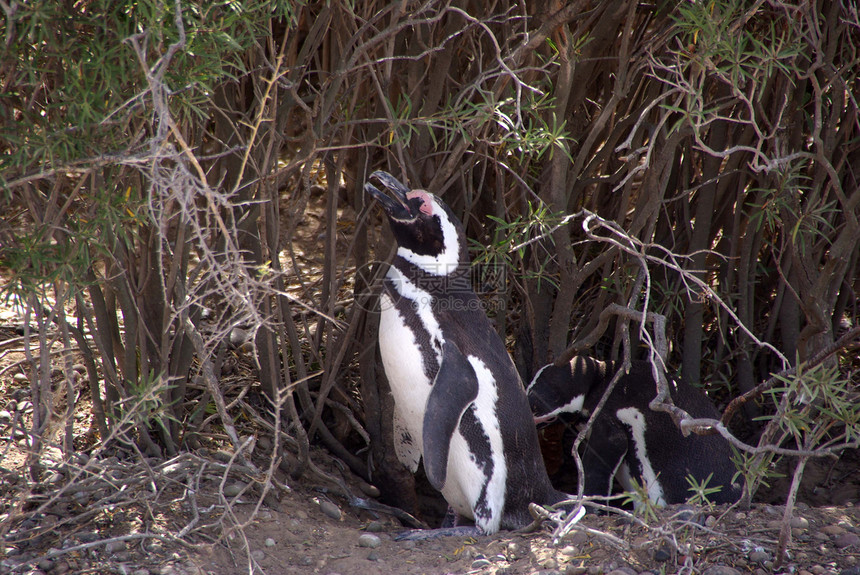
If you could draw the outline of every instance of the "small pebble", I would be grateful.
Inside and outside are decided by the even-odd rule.
[[[762,550],[753,550],[749,555],[749,560],[756,563],[763,563],[771,560],[770,555],[766,552]]]
[[[69,563],[65,561],[62,561],[57,563],[51,571],[52,575],[62,575],[69,572],[72,569]]]
[[[366,532],[371,533],[378,533],[384,531],[385,526],[382,521],[375,520],[369,523],[365,528]]]
[[[609,575],[638,575],[638,572],[629,567],[620,567],[620,568],[610,571]]]
[[[857,534],[846,532],[836,536],[834,540],[834,545],[839,549],[843,549],[852,546],[856,547],[860,547],[860,538]]]
[[[553,570],[557,568],[558,567],[558,563],[554,558],[550,558],[543,562],[542,566],[544,569]]]
[[[367,557],[368,561],[379,561],[379,553],[377,549],[372,549],[369,553]]]
[[[671,553],[666,547],[662,547],[654,551],[654,560],[659,562],[663,562],[668,561],[671,557]]]
[[[320,501],[320,508],[323,513],[327,516],[331,518],[339,521],[341,519],[342,515],[341,511],[338,506],[331,502],[324,499]]]
[[[791,520],[791,528],[805,529],[809,527],[809,522],[806,518],[799,516],[794,516]]]
[[[491,565],[490,561],[484,558],[480,558],[482,559],[477,559],[473,561],[471,565],[471,569],[478,569]]]
[[[571,545],[576,546],[581,546],[587,543],[589,538],[588,534],[583,531],[575,531],[566,537],[565,536],[565,541]]]
[[[232,453],[228,451],[224,450],[217,450],[210,453],[211,457],[216,460],[223,463],[229,463],[232,458]]]
[[[264,559],[265,557],[265,553],[261,550],[255,550],[251,552],[251,557],[256,561],[260,561]]]
[[[579,551],[574,547],[569,545],[564,547],[561,550],[562,555],[569,556],[575,556],[579,554]]]
[[[587,568],[583,565],[579,565],[569,564],[565,571],[565,575],[582,575],[587,572]]]
[[[86,543],[93,542],[99,539],[98,533],[84,531],[77,534],[77,539],[82,543]]]
[[[267,436],[260,436],[257,441],[257,447],[262,450],[267,452],[271,451],[273,446],[271,438]]]
[[[240,482],[237,482],[226,485],[223,490],[226,497],[234,497],[238,495],[242,492],[246,485]]]
[[[371,484],[362,481],[358,483],[362,492],[371,497],[376,498],[380,497],[381,493],[379,489],[375,486]]]
[[[238,327],[234,327],[229,335],[229,341],[234,347],[238,347],[250,339],[250,336],[248,332]]]
[[[64,478],[63,474],[56,471],[50,471],[45,478],[44,481],[47,484],[54,485],[62,482]]]
[[[845,529],[838,525],[828,525],[823,527],[822,527],[821,531],[827,535],[836,536],[840,535],[845,533]]]
[[[54,566],[54,562],[50,559],[40,559],[37,564],[38,568],[44,571],[50,571]]]
[[[683,504],[678,507],[675,515],[679,520],[698,523],[701,523],[703,519],[699,511],[699,509],[693,506]]]
[[[116,553],[120,551],[124,550],[128,547],[124,541],[110,541],[105,546],[105,551],[108,553]]]
[[[11,421],[12,417],[12,415],[9,411],[5,410],[0,410],[0,424],[5,424]]]
[[[151,575],[150,571],[148,569],[144,568],[140,568],[132,572],[132,575]]]
[[[29,377],[25,374],[21,373],[17,373],[13,375],[13,380],[18,383],[28,383],[29,381]]]
[[[358,541],[359,546],[364,547],[375,549],[381,545],[381,539],[377,536],[371,533],[365,533],[359,536]]]
[[[822,575],[826,570],[823,566],[819,565],[813,565],[810,569],[811,573],[814,575]]]
[[[266,547],[273,547],[277,544],[276,543],[274,539],[270,537],[271,538],[266,538],[264,543]]]
[[[716,565],[707,568],[704,570],[703,575],[741,575],[741,572],[734,568],[729,566],[720,565]]]

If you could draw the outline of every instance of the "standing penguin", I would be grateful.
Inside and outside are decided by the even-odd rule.
[[[625,490],[633,490],[632,478],[646,488],[649,498],[657,505],[684,503],[690,496],[688,475],[700,483],[708,481],[708,487],[721,487],[720,491],[708,497],[714,503],[733,503],[740,497],[740,487],[732,481],[736,468],[731,460],[732,452],[728,442],[720,435],[683,435],[667,413],[650,410],[649,404],[655,393],[656,386],[648,361],[634,361],[630,372],[621,376],[593,425],[582,455],[584,474],[584,495],[610,496],[615,478]],[[550,364],[539,370],[526,390],[536,423],[545,423],[557,417],[568,423],[588,418],[604,394],[618,366],[585,356],[575,356],[569,363],[561,366]],[[675,404],[696,418],[720,419],[720,415],[703,391],[678,381],[670,381],[670,393]]]
[[[398,249],[385,278],[380,299],[379,347],[384,367],[395,402],[395,443],[398,459],[415,473],[422,457],[427,479],[443,496],[457,515],[472,520],[481,533],[491,534],[501,529],[516,529],[530,524],[529,503],[554,504],[568,497],[552,488],[541,457],[537,434],[522,383],[505,346],[487,318],[470,284],[470,266],[463,226],[443,201],[425,190],[410,190],[389,174],[379,171],[370,175],[391,193],[391,198],[368,182],[364,189],[380,203],[387,215]]]

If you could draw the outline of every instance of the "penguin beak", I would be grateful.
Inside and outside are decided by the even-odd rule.
[[[390,197],[369,182],[365,182],[364,190],[376,199],[386,211],[390,218],[398,220],[412,220],[415,216],[409,206],[407,198],[407,194],[410,190],[404,185],[391,175],[383,171],[375,171],[370,175],[370,179],[374,179],[391,192],[394,198]]]

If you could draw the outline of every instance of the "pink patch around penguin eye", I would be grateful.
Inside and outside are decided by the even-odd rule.
[[[411,199],[417,197],[421,199],[422,203],[420,210],[423,214],[430,216],[433,212],[432,202],[430,196],[426,191],[422,190],[413,190],[407,193],[407,199]]]

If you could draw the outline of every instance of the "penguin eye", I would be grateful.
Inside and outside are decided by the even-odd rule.
[[[413,214],[417,214],[419,212],[426,213],[424,205],[424,199],[420,197],[414,197],[409,200],[409,204],[410,210]]]
[[[425,190],[412,190],[407,196],[410,208],[415,216],[419,212],[427,216],[432,216],[434,211],[430,195]]]

